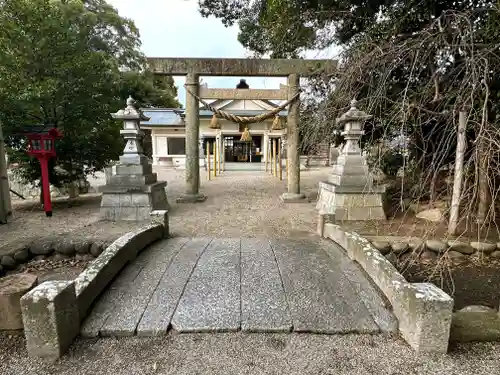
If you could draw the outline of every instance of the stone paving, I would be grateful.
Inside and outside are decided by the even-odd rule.
[[[329,334],[354,332],[363,333],[396,332],[397,325],[394,315],[386,309],[384,301],[355,263],[351,262],[334,243],[324,240],[315,241],[248,238],[212,238],[206,237],[184,238],[179,237],[161,241],[142,252],[137,259],[124,269],[97,302],[82,327],[82,337],[107,336],[153,336],[166,334],[170,330],[178,332],[221,332],[234,331],[255,332],[308,332]]]

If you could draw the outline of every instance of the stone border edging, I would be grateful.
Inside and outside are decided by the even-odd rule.
[[[61,235],[50,235],[39,239],[35,237],[25,239],[11,244],[1,245],[11,247],[10,251],[0,255],[0,277],[3,277],[6,271],[15,269],[18,265],[26,263],[34,259],[50,259],[59,260],[68,259],[73,257],[78,260],[93,260],[99,256],[113,241],[108,239],[98,239],[76,238],[72,236],[72,233],[65,233]],[[164,226],[165,237],[168,237],[169,231],[168,210],[156,210],[151,212],[150,216],[152,224],[160,224]]]
[[[470,257],[479,255],[494,258],[500,258],[500,243],[495,243],[487,242],[454,240],[454,239],[443,241],[444,240],[430,239],[424,240],[417,237],[413,237],[407,238],[403,237],[383,236],[365,236],[381,253],[387,257],[392,253],[399,257],[417,250],[419,255],[432,259],[446,254],[452,260],[458,262],[466,260]]]
[[[99,239],[95,240],[82,238],[74,239],[67,235],[55,235],[42,238],[38,240],[32,239],[22,240],[18,243],[12,244],[12,250],[0,256],[0,277],[5,276],[6,271],[13,270],[19,265],[24,264],[32,260],[49,259],[60,260],[74,258],[78,260],[92,260],[100,255],[110,242],[104,239]]]
[[[433,353],[446,353],[448,349],[453,306],[453,299],[443,291],[430,283],[409,283],[383,255],[366,239],[354,232],[345,232],[340,226],[325,222],[321,232],[322,237],[329,238],[344,248],[351,259],[358,262],[388,299],[392,305],[393,311],[399,322],[399,331],[410,346],[418,352]]]
[[[168,218],[167,213],[162,211],[151,216],[160,216],[167,219],[167,225],[159,224],[152,224],[133,232],[127,233],[119,238],[106,248],[93,263],[74,280],[70,281],[47,281],[36,287],[21,298],[21,304],[24,329],[27,345],[28,353],[33,356],[41,357],[50,361],[55,361],[66,351],[79,332],[81,322],[86,316],[88,310],[93,302],[126,264],[136,257],[138,253],[157,240],[168,236]]]

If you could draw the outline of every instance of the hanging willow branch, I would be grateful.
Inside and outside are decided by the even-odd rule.
[[[457,115],[466,108],[467,121],[465,138],[467,145],[463,163],[463,180],[458,226],[460,231],[474,227],[478,239],[490,230],[499,231],[494,220],[483,220],[487,210],[487,217],[498,215],[499,207],[493,204],[500,199],[500,119],[498,106],[491,93],[498,96],[500,81],[496,72],[500,71],[499,45],[497,35],[500,25],[497,9],[478,8],[470,11],[445,11],[438,19],[432,20],[420,32],[405,36],[382,37],[368,33],[344,50],[333,89],[317,78],[310,80],[313,92],[310,100],[305,100],[300,124],[303,147],[312,147],[322,142],[336,140],[330,135],[338,133],[334,120],[342,114],[346,105],[354,97],[360,99],[366,112],[374,116],[374,120],[367,125],[363,146],[369,156],[369,164],[379,180],[388,185],[391,213],[410,215],[428,208],[439,208],[444,218],[448,215],[457,143]],[[428,226],[420,237],[431,236],[434,229]],[[484,179],[480,184],[474,179],[479,172]]]

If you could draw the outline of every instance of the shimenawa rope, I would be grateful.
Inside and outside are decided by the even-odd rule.
[[[261,122],[273,117],[283,110],[300,96],[300,91],[296,93],[293,97],[270,112],[261,114],[261,115],[250,117],[237,116],[221,110],[216,108],[212,106],[193,92],[190,89],[187,85],[184,85],[186,91],[200,102],[209,110],[214,113],[219,117],[236,123],[243,124],[249,124]]]

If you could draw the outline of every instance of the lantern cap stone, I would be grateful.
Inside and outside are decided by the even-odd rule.
[[[349,110],[340,117],[336,119],[336,123],[339,124],[344,124],[348,122],[363,122],[372,118],[374,116],[368,114],[361,110],[357,109],[357,101],[358,100],[354,99],[350,102],[351,106]]]
[[[150,121],[150,118],[144,115],[141,109],[135,108],[135,101],[130,94],[126,101],[126,107],[110,115],[115,119],[130,120]]]

